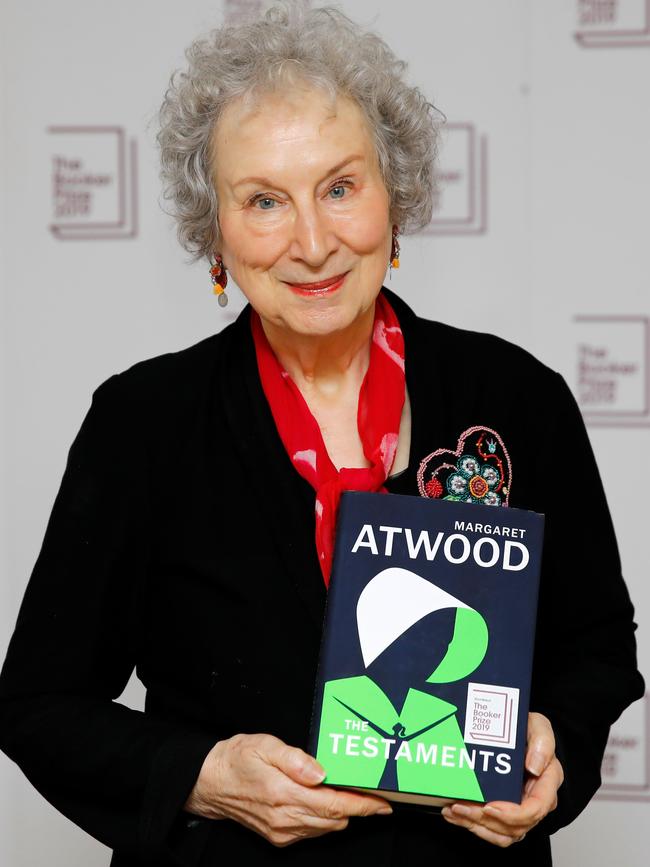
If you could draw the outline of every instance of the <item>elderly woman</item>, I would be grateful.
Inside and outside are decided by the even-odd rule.
[[[494,336],[466,332],[420,318],[382,282],[399,260],[398,232],[418,230],[430,220],[437,130],[431,104],[403,79],[404,67],[376,35],[362,31],[338,10],[277,7],[250,24],[222,28],[190,47],[188,70],[173,78],[162,107],[160,141],[164,174],[185,249],[210,260],[215,291],[223,305],[232,279],[250,302],[232,325],[186,349],[143,361],[101,383],[75,440],[11,641],[0,680],[1,746],[51,804],[114,851],[112,865],[299,864],[397,865],[409,858],[463,863],[551,865],[549,835],[578,816],[596,790],[609,726],[645,687],[636,665],[633,608],[623,581],[606,501],[580,414],[563,379],[522,350]],[[443,496],[543,511],[547,524],[522,803],[456,803],[439,814],[391,805],[380,797],[322,786],[323,770],[306,749],[338,497],[345,488]],[[478,455],[486,429],[508,472],[498,491],[477,491],[432,459],[438,450]],[[134,668],[147,691],[144,713],[116,703]],[[562,468],[580,488],[578,505],[554,475]]]

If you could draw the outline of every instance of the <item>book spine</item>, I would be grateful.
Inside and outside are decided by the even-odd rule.
[[[337,530],[329,586],[326,600],[318,661],[315,682],[308,747],[308,751],[311,755],[316,756],[319,736],[324,676],[328,666],[329,658],[328,624],[330,616],[336,609],[336,601],[338,586],[336,576],[339,572],[339,564],[344,555],[345,543],[341,529],[345,524],[345,516],[348,506],[348,498],[344,492],[340,499],[337,517]]]
[[[527,676],[525,684],[527,693],[526,710],[526,718],[530,710],[530,704],[532,684],[532,676],[534,665],[534,653],[537,630],[537,618],[541,573],[543,559],[544,545],[545,515],[538,515],[538,524],[537,537],[535,541],[535,557],[534,592],[531,592],[530,601],[531,609],[534,614],[529,648]],[[527,745],[524,745],[522,764],[525,765],[525,756]],[[525,778],[525,766],[521,776]]]

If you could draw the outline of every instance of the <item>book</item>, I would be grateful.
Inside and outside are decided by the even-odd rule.
[[[457,799],[484,802],[498,799],[521,803],[544,520],[544,515],[526,510],[386,493],[344,492],[339,508],[333,566],[328,593],[308,749],[326,770],[325,785],[371,792],[390,800],[438,807]]]

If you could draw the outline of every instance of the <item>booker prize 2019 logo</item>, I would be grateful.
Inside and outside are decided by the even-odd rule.
[[[440,186],[432,220],[423,231],[427,234],[442,235],[483,235],[487,229],[487,197],[488,193],[487,172],[487,140],[485,135],[480,135],[471,123],[450,123],[444,125],[438,177]]]
[[[135,140],[127,141],[124,128],[116,126],[60,126],[48,127],[51,140],[52,212],[51,232],[58,240],[77,240],[100,239],[115,240],[136,238],[138,230],[137,186],[137,157]]]
[[[577,43],[585,48],[593,48],[650,47],[650,0],[577,0],[577,30],[573,33]]]
[[[642,427],[650,425],[650,318],[643,316],[577,316],[574,320],[577,331],[576,346],[575,393],[586,423],[593,426],[626,427]]]
[[[604,800],[639,801],[650,801],[650,695],[646,695],[629,707],[611,729],[601,769],[602,785],[594,797]]]

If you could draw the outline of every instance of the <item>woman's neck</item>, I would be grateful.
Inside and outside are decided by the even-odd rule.
[[[282,329],[262,319],[262,325],[266,336],[278,360],[301,391],[320,395],[323,399],[334,398],[343,390],[347,390],[351,383],[357,383],[357,390],[368,368],[370,353],[370,345],[374,320],[374,304],[345,329],[331,334],[323,335],[304,335]]]

